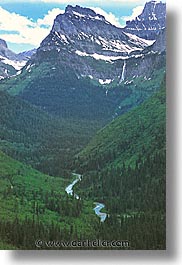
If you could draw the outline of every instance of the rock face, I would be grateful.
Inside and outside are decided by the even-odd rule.
[[[166,51],[166,29],[163,29],[157,36],[157,38],[155,42],[151,47],[152,51],[157,52],[162,52]]]
[[[111,24],[102,16],[96,13],[92,10],[87,8],[83,8],[79,6],[73,7],[69,5],[66,9],[64,14],[58,15],[55,20],[51,32],[45,40],[41,43],[40,50],[46,51],[47,50],[54,49],[56,45],[59,52],[59,48],[65,48],[72,52],[74,51],[81,54],[81,52],[92,54],[96,53],[108,56],[114,56],[121,55],[126,56],[134,52],[143,50],[147,45],[148,47],[148,42],[139,38],[130,36],[124,33],[122,29],[116,27]]]
[[[152,1],[146,3],[144,8],[142,14],[135,18],[135,20],[129,21],[127,21],[126,26],[124,29],[124,31],[129,33],[134,34],[142,38],[150,40],[155,40],[157,35],[166,27],[166,4],[161,2],[156,1]]]
[[[128,59],[127,62],[126,71],[125,76],[126,74],[127,78],[132,78],[132,76],[145,76],[146,78],[150,78],[154,70],[160,71],[160,69],[165,67],[166,55],[166,29],[164,29],[160,31],[160,33],[156,36],[156,40],[153,45],[152,45],[148,47],[142,52],[140,56],[132,56],[134,57]]]
[[[64,13],[57,16],[54,22],[54,24],[50,33],[42,42],[36,54],[32,59],[29,65],[37,65],[42,62],[49,61],[56,62],[59,64],[64,64],[64,66],[72,69],[78,77],[89,77],[103,84],[108,83],[114,80],[118,82],[122,79],[122,70],[124,61],[134,57],[138,58],[146,48],[153,44],[155,40],[146,40],[124,31],[124,30],[113,25],[106,20],[104,16],[97,14],[92,9],[75,6],[75,7],[68,5]],[[146,17],[147,15],[146,10],[142,16]],[[165,21],[165,14],[163,18]]]

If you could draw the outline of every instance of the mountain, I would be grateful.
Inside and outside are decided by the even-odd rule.
[[[11,95],[16,95],[45,110],[53,114],[66,118],[72,117],[80,119],[101,120],[105,123],[112,118],[125,112],[142,102],[159,88],[165,69],[165,61],[166,53],[152,50],[155,40],[149,41],[126,32],[122,29],[112,25],[102,16],[96,13],[91,9],[78,6],[73,7],[69,5],[65,8],[65,13],[57,16],[54,22],[51,32],[42,42],[40,46],[22,70],[19,75],[9,80],[2,80],[0,84],[0,89],[8,91]]]
[[[78,55],[83,56],[92,55],[96,53],[95,58],[100,55],[111,56],[120,56],[118,55],[126,56],[130,53],[143,50],[144,47],[148,46],[148,41],[135,37],[135,39],[131,36],[126,35],[121,28],[118,28],[114,26],[105,19],[105,17],[98,14],[94,11],[88,8],[84,8],[79,6],[75,6],[75,7],[68,5],[65,10],[65,13],[57,16],[50,34],[48,36],[41,44],[39,51],[45,51],[50,50],[55,48],[55,43],[57,46],[57,50],[59,53],[59,48],[62,44],[62,48],[66,45],[67,50],[74,52]]]
[[[23,53],[17,54],[13,52],[9,49],[7,44],[5,40],[0,39],[0,79],[5,79],[3,78],[9,77],[16,74],[26,63],[35,52],[35,50],[29,51]]]
[[[65,8],[65,13],[57,16],[50,34],[44,39],[37,51],[36,56],[32,60],[31,65],[39,63],[45,60],[49,57],[60,62],[64,62],[64,65],[74,70],[74,71],[78,78],[86,76],[96,80],[102,84],[107,84],[116,79],[118,80],[118,75],[121,79],[121,64],[119,68],[113,63],[119,59],[126,59],[136,54],[140,54],[145,48],[153,43],[153,41],[148,41],[124,32],[121,28],[118,28],[110,23],[102,16],[87,8],[83,8],[79,6],[74,7],[69,5]]]
[[[166,3],[162,3],[161,1],[150,1],[145,4],[144,8],[142,13],[133,20],[132,21],[128,21],[126,22],[126,26],[124,29],[124,31],[138,36],[145,39],[151,40],[155,40],[157,35],[166,27]]]

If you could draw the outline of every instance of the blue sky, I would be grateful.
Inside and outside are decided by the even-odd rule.
[[[105,1],[97,0],[50,0],[0,0],[0,38],[4,39],[7,41],[9,48],[16,52],[20,52],[26,50],[38,47],[41,41],[47,36],[50,31],[55,17],[59,14],[64,12],[65,7],[69,4],[74,5],[78,4],[84,7],[92,7],[96,12],[101,14],[105,16],[107,20],[116,25],[121,27],[125,25],[125,21],[135,17],[140,14],[143,8],[146,1],[144,0],[103,0]]]

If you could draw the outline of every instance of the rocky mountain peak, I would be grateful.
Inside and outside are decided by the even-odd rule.
[[[65,13],[63,14],[58,15],[55,20],[53,25],[52,32],[56,32],[65,31],[67,35],[70,35],[77,34],[80,29],[83,32],[87,31],[88,32],[92,32],[93,30],[94,24],[97,28],[98,23],[100,28],[102,24],[104,28],[105,24],[109,24],[112,25],[107,21],[106,21],[105,17],[101,15],[96,13],[96,12],[89,8],[84,8],[77,5],[74,7],[70,5],[68,5],[65,10]]]
[[[105,20],[104,16],[99,15],[101,14],[96,14],[95,11],[89,8],[84,8],[78,5],[77,5],[74,7],[70,5],[68,5],[65,10],[65,14],[68,15],[75,16],[81,18],[88,18],[86,19],[92,18],[92,19],[96,17],[100,18],[101,20]]]
[[[123,29],[117,27],[113,25],[105,19],[105,17],[88,8],[84,8],[77,5],[75,6],[68,5],[65,10],[65,13],[58,15],[54,21],[54,24],[50,33],[43,41],[41,44],[39,51],[46,51],[55,50],[61,54],[66,51],[74,55],[75,53],[80,56],[88,56],[93,55],[99,57],[96,55],[107,56],[127,56],[133,53],[138,53],[150,44],[148,41],[142,39],[132,35],[124,32]]]
[[[146,3],[143,10],[141,14],[131,21],[127,21],[126,23],[125,32],[131,33],[143,38],[151,40],[156,38],[160,33],[166,26],[166,3],[164,3],[157,1],[151,1]]]
[[[143,20],[141,21],[147,20],[151,20],[149,21],[156,20],[160,20],[164,18],[165,18],[166,14],[166,4],[158,1],[151,1],[146,3],[144,8],[142,14],[137,17],[136,19],[139,20]],[[165,24],[163,24],[163,27],[165,27]]]

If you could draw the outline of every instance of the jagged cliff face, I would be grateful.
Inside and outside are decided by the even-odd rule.
[[[127,21],[126,26],[124,29],[124,31],[129,33],[134,34],[142,38],[151,40],[155,40],[157,35],[166,27],[166,4],[161,2],[153,1],[146,3],[144,8],[142,14],[137,17],[136,18],[136,19],[131,21]]]

